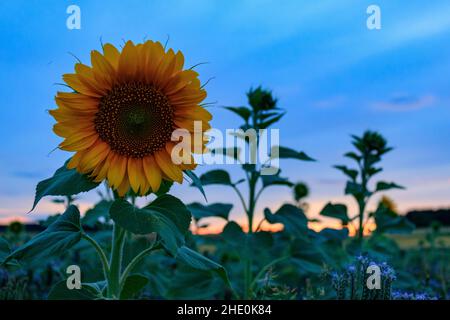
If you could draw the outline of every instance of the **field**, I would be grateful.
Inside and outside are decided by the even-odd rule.
[[[354,300],[450,300],[450,125],[449,64],[450,2],[409,1],[407,6],[393,1],[366,2],[249,0],[245,1],[172,0],[158,1],[78,1],[74,3],[17,0],[0,2],[0,49],[2,113],[0,164],[0,300],[99,300],[106,304],[121,300],[147,300],[148,305],[169,300],[224,300],[250,308],[255,301],[278,300],[278,305],[299,301]]]

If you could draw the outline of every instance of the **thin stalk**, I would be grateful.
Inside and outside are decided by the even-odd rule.
[[[255,199],[255,192],[256,186],[257,176],[255,172],[251,172],[249,183],[249,205],[247,213],[248,219],[248,234],[250,237],[253,233],[253,220],[256,202]],[[247,259],[245,261],[245,296],[244,294],[245,299],[250,299],[252,294],[251,284],[253,280],[252,275],[252,261],[251,250],[246,250],[248,251]],[[248,240],[246,245],[248,249]]]
[[[233,184],[232,187],[234,189],[240,200],[245,212],[247,213],[248,211],[247,206],[244,199],[242,194],[238,188]]]
[[[153,244],[148,248],[146,249],[141,252],[136,256],[135,256],[125,269],[120,278],[120,288],[122,289],[129,274],[144,257],[155,249],[159,248]]]
[[[108,298],[113,298],[120,299],[120,278],[122,261],[124,241],[125,237],[125,230],[121,228],[118,224],[114,224],[113,231],[112,245],[110,263],[110,269],[108,285]]]
[[[82,238],[89,242],[94,248],[99,256],[100,260],[101,260],[104,276],[106,281],[108,281],[109,275],[110,270],[108,261],[105,253],[97,241],[92,238],[87,234],[83,232],[82,234]]]
[[[361,242],[363,238],[363,222],[365,207],[365,202],[363,199],[362,203],[359,203],[359,222],[358,237]]]

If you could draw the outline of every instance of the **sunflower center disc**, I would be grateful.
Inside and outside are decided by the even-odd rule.
[[[114,87],[109,93],[101,99],[98,112],[94,121],[96,130],[102,140],[108,143],[112,150],[122,155],[136,158],[140,158],[153,153],[163,148],[170,139],[174,128],[173,119],[173,110],[166,96],[153,86],[137,82],[119,85]]]

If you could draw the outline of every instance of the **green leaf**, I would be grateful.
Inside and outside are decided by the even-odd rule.
[[[168,284],[167,290],[164,295],[166,299],[185,299],[194,300],[211,299],[211,297],[221,296],[226,288],[224,285],[222,280],[216,276],[213,272],[195,269],[187,266],[181,266],[176,269],[175,273],[171,278],[171,280]]]
[[[341,171],[346,175],[352,179],[354,181],[355,181],[358,175],[358,171],[353,169],[350,169],[345,166],[341,165],[337,165],[333,167]]]
[[[267,120],[263,122],[258,125],[259,129],[265,129],[272,125],[273,124],[279,121],[285,114],[286,113],[281,113],[276,116],[272,117],[272,118]]]
[[[326,260],[327,258],[325,252],[321,249],[320,245],[310,244],[305,245],[305,243],[301,241],[297,241],[292,244],[291,253],[292,257],[291,261],[298,266],[301,271],[308,274],[309,273],[318,274],[322,272],[324,266],[327,262]]]
[[[370,194],[368,191],[364,192],[364,190],[361,184],[349,181],[346,183],[345,194],[349,195],[353,195],[354,197],[358,199],[362,199],[365,196],[371,195]]]
[[[206,195],[201,181],[198,177],[193,171],[189,170],[185,170],[184,173],[192,180],[192,184],[190,185],[197,187],[200,191],[205,199],[206,202],[207,200]]]
[[[243,106],[239,107],[226,106],[228,107],[223,107],[226,109],[230,111],[231,111],[239,116],[247,123],[251,115],[251,110],[248,108]]]
[[[158,196],[161,196],[168,193],[170,190],[173,184],[173,181],[168,181],[163,179],[161,183],[160,187],[157,192],[154,193]]]
[[[214,272],[229,286],[229,281],[227,273],[223,266],[215,262],[196,252],[185,246],[182,246],[178,251],[176,258],[180,261],[195,269]]]
[[[110,211],[111,218],[118,224],[125,229],[135,234],[147,234],[155,232],[162,238],[164,246],[170,253],[176,254],[178,248],[184,244],[186,231],[188,231],[191,220],[191,214],[184,204],[176,197],[169,195],[163,195],[154,200],[151,204],[141,209],[134,206],[126,200],[120,199],[116,200],[112,205]]]
[[[320,236],[327,240],[336,241],[342,241],[348,238],[349,233],[347,228],[337,229],[327,228],[323,228],[319,233]]]
[[[262,183],[264,188],[269,186],[272,185],[282,185],[290,187],[294,186],[294,183],[290,182],[287,178],[282,177],[278,174],[274,175],[261,175],[261,177]]]
[[[380,168],[371,167],[367,169],[367,173],[369,177],[370,175],[370,177],[384,170],[381,168]]]
[[[99,220],[99,219],[103,217],[103,218],[108,219],[109,215],[109,211],[113,201],[101,200],[101,201],[97,203],[94,207],[86,211],[86,212],[81,221],[83,226],[84,225],[90,227],[94,227]]]
[[[219,217],[227,220],[230,212],[233,206],[232,204],[217,203],[211,204],[206,206],[196,202],[188,205],[187,207],[192,214],[194,218],[198,221],[203,218],[212,217]]]
[[[273,214],[271,212],[268,208],[264,209],[264,214],[265,218],[269,223],[274,224],[279,223],[283,224],[286,232],[300,237],[304,237],[308,234],[308,229],[307,225],[308,221],[303,211],[297,207],[289,204],[285,204]]]
[[[362,157],[353,152],[349,152],[343,155],[346,157],[352,159],[358,162],[362,159]]]
[[[67,286],[66,280],[62,280],[55,285],[50,291],[48,296],[48,300],[97,300],[103,298],[102,291],[105,285],[105,282],[93,283],[82,283],[81,289],[68,289]]]
[[[229,221],[225,226],[223,230],[221,235],[224,239],[227,242],[233,246],[242,247],[247,241],[246,236],[247,236],[243,231],[241,227],[235,222],[233,221]]]
[[[131,299],[135,298],[138,293],[149,283],[149,279],[146,277],[142,275],[138,274],[132,274],[126,278],[124,285],[120,294],[120,299],[123,300]]]
[[[412,232],[415,228],[414,224],[409,221],[405,216],[401,216],[391,210],[382,204],[380,204],[377,209],[373,214],[375,218],[375,222],[377,227],[375,233],[408,233]]]
[[[81,174],[74,169],[68,169],[65,164],[64,166],[58,169],[52,177],[38,183],[34,202],[31,211],[35,208],[38,202],[45,196],[69,196],[88,191],[97,187],[100,183],[93,182],[88,176]]]
[[[382,181],[381,181],[377,183],[376,188],[376,192],[385,190],[394,189],[406,189],[402,186],[398,185],[394,183],[389,183]]]
[[[333,204],[329,202],[325,206],[320,213],[320,215],[334,218],[339,219],[344,223],[342,224],[347,224],[350,220],[348,216],[347,209],[346,205],[342,204]]]
[[[27,261],[43,259],[47,259],[51,256],[60,255],[64,253],[74,245],[80,241],[82,233],[80,222],[80,213],[76,206],[71,205],[61,216],[44,231],[35,236],[29,241],[15,250],[5,259],[4,263],[12,259]]]
[[[232,185],[231,179],[228,173],[224,170],[213,170],[205,173],[200,176],[200,182],[201,182],[203,186],[210,185],[218,184],[221,185]]]
[[[273,146],[272,149],[271,154],[271,158],[273,158],[272,156],[274,152],[274,148],[279,148],[279,158],[284,159],[282,158],[287,159],[287,158],[300,160],[305,161],[316,161],[316,160],[310,157],[303,152],[299,152],[289,148],[280,146]]]
[[[5,239],[2,237],[0,237],[0,268],[3,263],[4,259],[5,259],[9,256],[11,252],[11,248],[9,242]]]
[[[280,112],[278,111],[274,111],[276,112],[270,112],[259,115],[259,119],[264,120],[265,120],[274,116],[279,115]]]

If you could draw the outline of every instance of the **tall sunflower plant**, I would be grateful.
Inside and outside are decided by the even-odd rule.
[[[321,215],[341,220],[342,226],[351,227],[356,231],[356,236],[357,252],[364,248],[364,236],[367,231],[371,221],[374,220],[377,228],[375,234],[376,235],[387,232],[390,233],[399,233],[411,231],[413,227],[405,218],[400,216],[388,208],[384,205],[380,205],[374,212],[368,212],[368,206],[370,201],[374,195],[395,189],[405,189],[404,187],[394,182],[382,181],[373,182],[374,177],[384,170],[380,165],[382,158],[389,152],[393,150],[388,144],[386,139],[378,132],[367,130],[360,136],[352,135],[352,144],[356,150],[345,153],[344,156],[353,161],[355,167],[349,167],[345,165],[336,165],[333,167],[342,172],[348,179],[345,188],[345,194],[350,196],[355,200],[358,209],[357,214],[352,217],[348,216],[348,210],[345,204],[334,203],[328,202],[321,212]],[[370,239],[378,239],[376,236]]]
[[[246,162],[241,159],[243,150],[236,148],[222,148],[210,149],[211,153],[234,158],[239,163],[243,173],[242,178],[234,181],[226,170],[219,169],[208,171],[200,176],[201,186],[219,185],[230,188],[235,194],[241,205],[246,218],[246,226],[242,227],[234,221],[228,219],[232,204],[219,203],[204,205],[197,202],[189,205],[198,220],[208,217],[218,217],[227,221],[221,235],[223,239],[223,249],[222,260],[232,262],[228,270],[234,273],[231,279],[240,283],[233,283],[239,297],[246,299],[258,299],[258,285],[270,270],[276,264],[289,258],[289,254],[284,254],[284,250],[275,252],[275,258],[269,251],[273,243],[272,234],[262,230],[263,223],[274,224],[283,223],[286,230],[296,229],[295,225],[299,224],[304,227],[299,233],[307,233],[307,220],[303,210],[293,205],[285,204],[274,214],[265,208],[263,217],[255,223],[258,201],[265,190],[273,186],[285,186],[291,189],[296,185],[287,178],[282,176],[279,168],[271,168],[271,159],[294,159],[302,161],[316,161],[304,153],[284,146],[272,146],[269,161],[251,161],[252,154],[259,154],[262,130],[267,130],[277,123],[285,115],[285,111],[277,106],[278,101],[273,95],[271,91],[260,87],[249,90],[247,94],[248,106],[225,106],[224,108],[238,116],[243,122],[240,127],[241,131],[234,134],[237,138],[245,141],[245,148],[251,153]],[[249,129],[256,133],[256,142],[249,139],[246,133]],[[237,252],[237,258],[229,258],[230,252]],[[270,172],[276,174],[264,174],[268,168]]]
[[[69,160],[49,178],[38,183],[32,211],[44,196],[65,196],[70,198],[77,194],[95,189],[102,182],[107,185],[108,193],[113,195],[112,200],[102,202],[112,221],[111,246],[103,246],[83,228],[85,218],[81,219],[79,209],[73,204],[42,232],[14,251],[4,260],[3,265],[14,262],[25,263],[63,254],[80,241],[87,241],[97,252],[103,271],[103,278],[94,283],[82,283],[80,290],[68,290],[65,280],[57,284],[50,293],[49,298],[64,299],[76,298],[103,299],[119,299],[124,297],[124,292],[133,294],[142,289],[143,276],[132,274],[136,267],[152,252],[162,251],[193,268],[212,271],[228,285],[228,277],[222,266],[185,246],[185,238],[191,223],[191,212],[181,200],[168,193],[173,182],[182,183],[186,176],[199,185],[199,180],[193,171],[196,166],[191,152],[187,155],[193,161],[176,164],[171,157],[175,143],[171,139],[173,131],[181,129],[193,136],[209,129],[211,116],[202,103],[207,94],[200,82],[198,73],[191,68],[184,68],[184,56],[180,51],[168,50],[159,42],[149,41],[137,44],[127,41],[121,50],[110,44],[102,44],[102,52],[95,50],[91,51],[91,66],[76,62],[74,73],[62,75],[70,91],[57,93],[55,99],[57,108],[49,111],[56,121],[53,131],[64,140],[59,145],[60,149],[73,153]],[[123,258],[125,244],[131,235],[145,235],[150,239],[147,247],[126,264]],[[136,205],[136,197],[154,196],[153,201],[142,207]],[[207,138],[201,140],[202,147],[189,151],[203,153]],[[201,124],[201,132],[196,132],[195,120]]]

